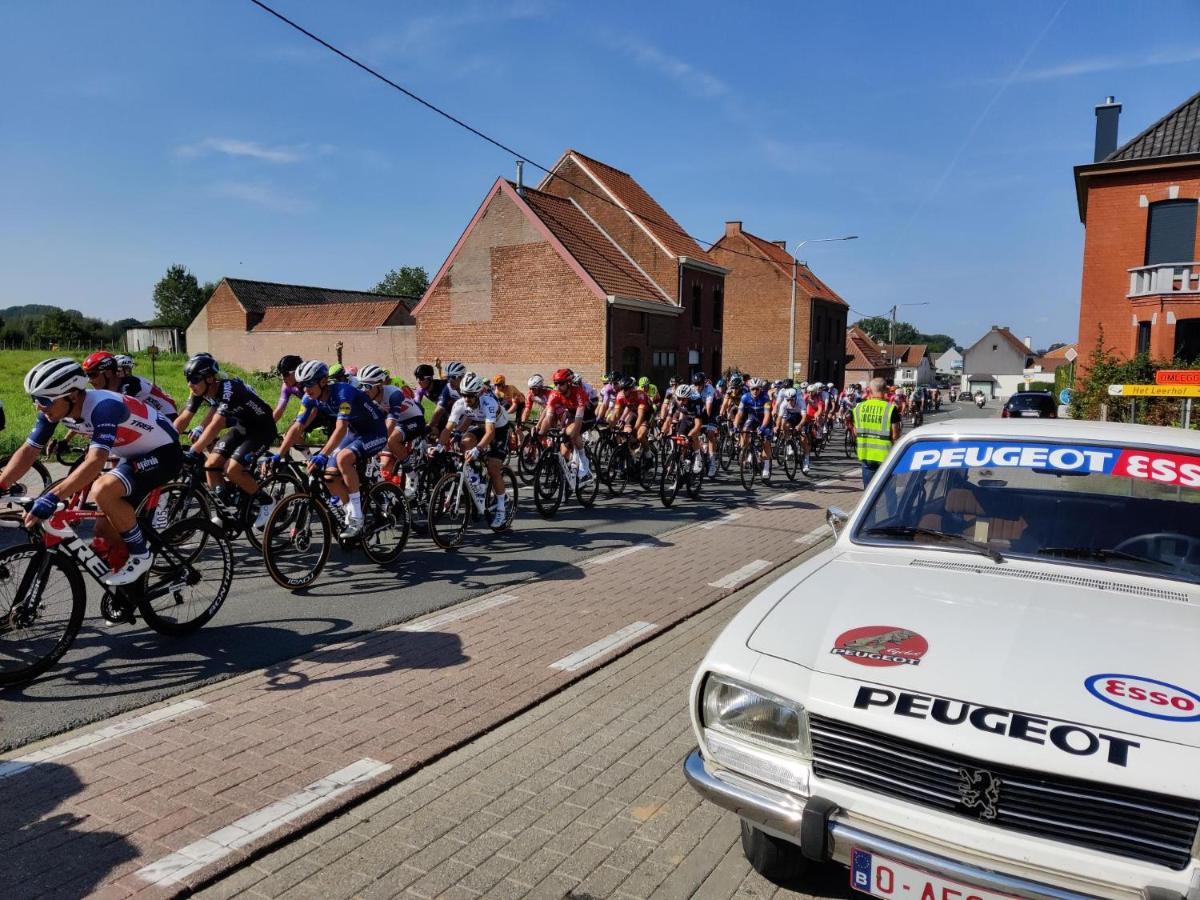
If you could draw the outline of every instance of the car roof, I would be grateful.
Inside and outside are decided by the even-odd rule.
[[[1086,442],[1095,441],[1130,446],[1145,445],[1196,452],[1200,452],[1200,431],[1177,428],[1084,420],[1062,419],[997,418],[991,419],[954,419],[925,425],[908,433],[905,437],[953,439],[1004,439],[1023,438],[1033,440],[1078,441]]]

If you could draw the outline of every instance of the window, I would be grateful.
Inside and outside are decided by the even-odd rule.
[[[712,365],[710,371],[710,377],[714,379],[718,378],[721,372],[721,351],[715,348],[712,352]]]
[[[1186,362],[1195,362],[1200,361],[1200,318],[1182,319],[1177,322],[1175,329],[1175,341],[1174,356]]]
[[[654,351],[652,355],[652,363],[655,368],[674,368],[676,364],[676,356],[675,352],[661,351]]]
[[[626,374],[636,377],[640,372],[641,368],[640,353],[640,348],[630,346],[623,349],[621,357],[621,371]]]
[[[702,289],[700,284],[694,284],[692,288],[692,326],[696,328],[701,327],[701,319]]]
[[[1194,260],[1197,219],[1197,200],[1168,200],[1151,204],[1149,211],[1144,265],[1190,262]]]
[[[1150,347],[1152,322],[1138,322],[1135,353],[1150,353]]]
[[[723,316],[723,287],[717,286],[714,290],[713,313],[713,322],[712,326],[713,330],[718,331],[722,330]]]

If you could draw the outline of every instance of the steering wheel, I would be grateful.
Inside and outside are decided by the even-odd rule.
[[[1112,549],[1116,551],[1128,552],[1169,563],[1192,566],[1200,563],[1200,538],[1174,532],[1159,532],[1139,535],[1128,538]],[[1180,544],[1183,548],[1182,553],[1176,550]],[[1169,542],[1177,547],[1168,547]]]

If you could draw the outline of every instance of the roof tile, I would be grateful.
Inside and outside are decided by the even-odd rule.
[[[292,304],[271,306],[262,311],[261,318],[253,327],[252,331],[320,331],[359,330],[384,326],[396,308],[396,299],[378,300],[347,303]]]
[[[392,310],[402,303],[410,310],[421,298],[394,295],[255,281],[226,277],[226,282],[247,312],[263,312],[271,307],[290,306],[315,306],[329,304],[349,304],[390,302]]]
[[[848,306],[845,300],[819,278],[815,274],[807,264],[801,263],[796,266],[797,282],[809,296]],[[774,263],[790,278],[792,273],[793,257],[787,250],[775,243],[761,238],[743,230],[740,234]]]
[[[1197,93],[1108,156],[1104,161],[1128,161],[1200,153],[1200,93]]]

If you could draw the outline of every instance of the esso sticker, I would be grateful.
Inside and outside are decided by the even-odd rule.
[[[1200,488],[1200,457],[1141,450],[1124,450],[1119,457],[1113,470],[1113,475],[1157,482],[1163,484],[1194,488]]]
[[[1086,689],[1100,700],[1122,710],[1146,717],[1184,722],[1200,721],[1200,694],[1168,683],[1136,675],[1105,673],[1091,676],[1085,680]]]

